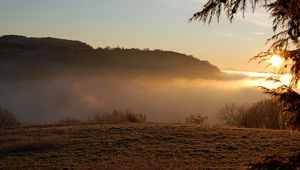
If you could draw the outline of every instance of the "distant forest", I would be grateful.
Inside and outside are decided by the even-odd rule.
[[[213,79],[218,78],[221,72],[216,66],[212,65],[207,61],[202,61],[192,56],[170,51],[142,49],[135,48],[127,49],[118,47],[114,48],[108,47],[95,49],[85,43],[78,41],[66,40],[54,38],[28,38],[23,36],[9,35],[0,37],[0,77],[12,79],[31,79],[42,78],[64,74],[79,75],[98,75],[141,76],[176,77]]]

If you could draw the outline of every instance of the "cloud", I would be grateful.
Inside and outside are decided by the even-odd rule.
[[[177,8],[194,9],[200,9],[206,1],[207,0],[154,0],[159,3],[160,3],[169,7]]]
[[[217,35],[219,35],[227,38],[236,39],[243,40],[247,40],[247,41],[255,39],[255,37],[251,36],[244,35],[232,33],[221,33]]]
[[[257,35],[266,35],[268,33],[264,32],[255,32],[252,34]]]
[[[272,27],[272,22],[269,17],[269,14],[262,8],[258,8],[254,13],[252,12],[245,12],[245,19],[240,12],[236,17],[236,20],[240,22],[243,22],[260,27],[260,28],[264,28],[268,29]],[[183,9],[197,10],[201,10],[203,6],[207,1],[208,0],[154,0],[157,2],[168,7]],[[249,8],[245,11],[252,11],[249,6]],[[222,16],[225,17],[225,15]],[[193,12],[192,10],[191,13]]]
[[[237,16],[237,20],[243,22],[249,23],[249,24],[257,26],[261,28],[265,28],[268,29],[272,28],[272,21],[271,21],[268,13],[263,9],[259,9],[254,12],[255,13],[249,12],[245,12],[244,18],[243,19],[242,15]]]

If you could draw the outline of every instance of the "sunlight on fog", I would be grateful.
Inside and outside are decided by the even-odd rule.
[[[223,70],[224,75],[223,79],[178,78],[138,77],[98,76],[93,76],[81,78],[64,76],[60,78],[40,80],[36,81],[24,81],[16,84],[10,83],[5,83],[0,86],[0,91],[2,95],[0,99],[4,106],[16,114],[20,120],[27,122],[42,123],[48,123],[71,117],[72,118],[85,119],[97,113],[111,112],[113,110],[130,111],[147,115],[147,120],[157,122],[174,122],[183,121],[188,114],[195,113],[200,113],[207,116],[210,123],[218,122],[216,114],[220,108],[226,103],[230,102],[238,104],[252,103],[266,97],[263,93],[257,86],[276,87],[278,85],[264,79],[274,75],[267,73],[260,73],[243,71]],[[288,83],[291,77],[287,75],[282,77],[283,82]]]
[[[221,70],[224,72],[233,75],[243,75],[248,76],[241,80],[239,80],[239,86],[241,87],[245,86],[252,87],[262,86],[268,88],[276,88],[282,85],[289,85],[291,81],[292,77],[290,74],[282,75],[277,75],[273,73],[263,73],[246,71],[242,71],[226,70]],[[273,82],[272,80],[268,80],[266,79],[270,77],[278,77],[281,82]]]

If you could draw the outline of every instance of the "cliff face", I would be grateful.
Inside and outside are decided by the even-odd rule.
[[[0,78],[11,79],[37,79],[66,74],[88,76],[100,75],[104,74],[106,75],[137,76],[151,76],[168,78],[177,77],[189,78],[192,77],[211,79],[217,78],[220,73],[219,69],[206,61],[202,61],[191,56],[174,52],[157,50],[149,51],[151,50],[127,49],[116,48],[112,49],[108,48],[102,49],[103,48],[94,49],[87,44],[79,41],[75,41],[52,38],[29,38],[22,36],[8,35],[0,37]]]

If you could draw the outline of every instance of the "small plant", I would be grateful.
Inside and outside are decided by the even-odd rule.
[[[17,119],[14,114],[5,109],[0,107],[0,128],[10,127],[17,126],[21,125],[21,124]]]
[[[202,124],[208,119],[207,117],[202,115],[203,114],[198,113],[196,114],[190,114],[190,115],[186,117],[185,122],[186,123],[201,124]]]

